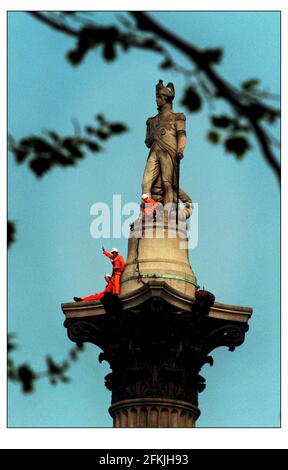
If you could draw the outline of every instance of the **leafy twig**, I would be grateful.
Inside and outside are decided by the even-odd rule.
[[[70,378],[66,374],[67,370],[71,367],[71,363],[77,360],[80,352],[84,352],[84,348],[83,344],[76,345],[76,346],[69,350],[68,357],[60,363],[55,362],[53,358],[49,355],[46,358],[46,369],[38,372],[33,369],[29,364],[25,363],[16,366],[10,356],[11,352],[17,348],[17,346],[14,342],[15,334],[9,334],[7,343],[8,357],[8,376],[9,380],[20,384],[23,392],[27,394],[33,392],[35,388],[35,382],[43,378],[48,378],[51,384],[54,385],[58,384],[59,382],[66,383],[70,382]]]

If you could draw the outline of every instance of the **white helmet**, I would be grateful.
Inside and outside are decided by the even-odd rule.
[[[148,194],[144,193],[145,194],[142,194],[141,198],[144,199],[148,198],[149,197]]]
[[[114,248],[111,249],[111,253],[116,252],[118,253],[120,251],[118,249],[114,247]]]
[[[104,277],[105,279],[107,277],[111,279],[112,277],[110,274],[106,273]]]

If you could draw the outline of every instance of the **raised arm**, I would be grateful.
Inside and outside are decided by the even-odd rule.
[[[103,245],[102,247],[102,251],[104,255],[111,259],[113,259],[113,258],[112,254],[105,250]]]

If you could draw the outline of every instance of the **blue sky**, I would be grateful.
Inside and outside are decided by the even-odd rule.
[[[125,121],[129,127],[129,133],[109,141],[104,154],[90,155],[75,168],[53,170],[39,182],[25,166],[16,166],[10,155],[9,161],[9,217],[17,222],[17,241],[9,252],[9,331],[17,333],[19,348],[13,355],[16,362],[28,362],[39,370],[43,370],[47,353],[60,360],[65,357],[72,344],[67,337],[60,305],[74,296],[91,293],[103,287],[103,274],[111,267],[101,254],[102,241],[90,237],[90,206],[99,200],[111,204],[113,194],[121,194],[123,203],[140,199],[141,180],[147,155],[144,139],[146,118],[155,114],[154,88],[160,77],[166,82],[173,81],[176,89],[175,110],[185,111],[179,103],[186,80],[180,75],[159,71],[157,56],[133,51],[122,55],[112,64],[105,63],[97,52],[91,53],[80,67],[73,69],[65,59],[65,54],[73,45],[72,39],[52,31],[23,12],[9,13],[9,131],[16,139],[47,129],[73,134],[72,118],[76,117],[81,125],[91,123],[95,114],[104,111],[108,119]],[[198,398],[202,413],[197,427],[279,427],[279,341],[279,190],[275,177],[264,162],[256,143],[252,141],[253,149],[240,163],[220,147],[211,146],[205,139],[209,118],[206,106],[201,113],[187,116],[188,141],[182,166],[181,185],[199,205],[199,243],[190,253],[190,261],[199,282],[214,293],[220,302],[253,307],[254,311],[244,345],[231,354],[224,347],[212,353],[216,364],[202,368],[202,375],[206,378],[207,388]],[[231,13],[225,12],[167,12],[152,14],[160,21],[199,47],[223,47],[225,52],[219,72],[236,85],[249,78],[259,77],[264,88],[279,94],[279,13],[252,12]],[[9,426],[14,427],[66,427],[113,426],[107,411],[111,395],[104,387],[104,377],[109,371],[108,365],[96,362],[99,350],[88,344],[85,352],[69,372],[72,382],[66,385],[50,386],[45,379],[38,381],[34,395],[24,396],[15,384],[9,384]],[[107,248],[116,245],[125,257],[127,250],[127,239],[103,240]],[[98,21],[110,22],[114,14],[97,13]]]

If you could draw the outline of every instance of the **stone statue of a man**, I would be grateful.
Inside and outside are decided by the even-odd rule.
[[[168,203],[176,203],[177,197],[177,169],[178,159],[182,159],[186,143],[186,138],[185,123],[186,119],[184,113],[177,113],[173,112],[172,105],[175,94],[174,85],[170,82],[165,87],[161,79],[156,86],[156,101],[158,110],[158,114],[154,117],[148,118],[147,123],[147,129],[145,142],[150,151],[144,172],[142,184],[142,192],[155,200],[163,203],[164,205]],[[185,195],[185,202],[192,202],[188,195],[181,189],[178,192]]]

